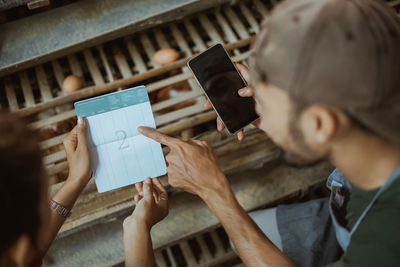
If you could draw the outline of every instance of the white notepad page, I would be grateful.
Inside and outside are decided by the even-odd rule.
[[[160,144],[140,134],[136,129],[140,126],[144,126],[155,128],[155,123],[147,92],[145,86],[137,87],[81,101],[75,103],[75,107],[77,116],[86,118],[88,125],[88,130],[87,135],[91,156],[92,168],[94,175],[97,188],[100,193],[115,189],[142,181],[148,177],[157,177],[166,174],[166,165]]]

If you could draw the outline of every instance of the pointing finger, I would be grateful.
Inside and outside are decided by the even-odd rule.
[[[148,127],[140,126],[138,129],[139,132],[145,136],[152,139],[157,142],[162,144],[168,146],[175,144],[179,139],[174,138],[157,131]]]

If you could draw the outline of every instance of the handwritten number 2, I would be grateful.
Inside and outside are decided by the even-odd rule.
[[[123,130],[119,130],[115,132],[116,136],[120,139],[121,139],[122,142],[120,143],[119,150],[121,150],[129,147],[129,144],[125,143],[125,142],[127,135],[125,131]]]

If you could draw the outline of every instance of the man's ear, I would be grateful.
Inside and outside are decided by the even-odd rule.
[[[30,261],[34,258],[34,250],[32,246],[31,239],[25,234],[23,234],[11,245],[5,256],[7,262],[11,262],[9,263],[16,266],[27,266]]]
[[[329,143],[335,136],[338,126],[337,114],[332,110],[326,107],[319,105],[311,105],[303,111],[300,118],[302,127],[303,133],[305,133],[305,138],[307,143],[312,146],[317,146]]]

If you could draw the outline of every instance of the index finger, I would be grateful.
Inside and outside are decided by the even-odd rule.
[[[157,142],[162,144],[168,146],[175,144],[179,139],[174,138],[169,136],[150,128],[142,126],[141,125],[138,129],[139,132],[145,136],[152,139]]]

